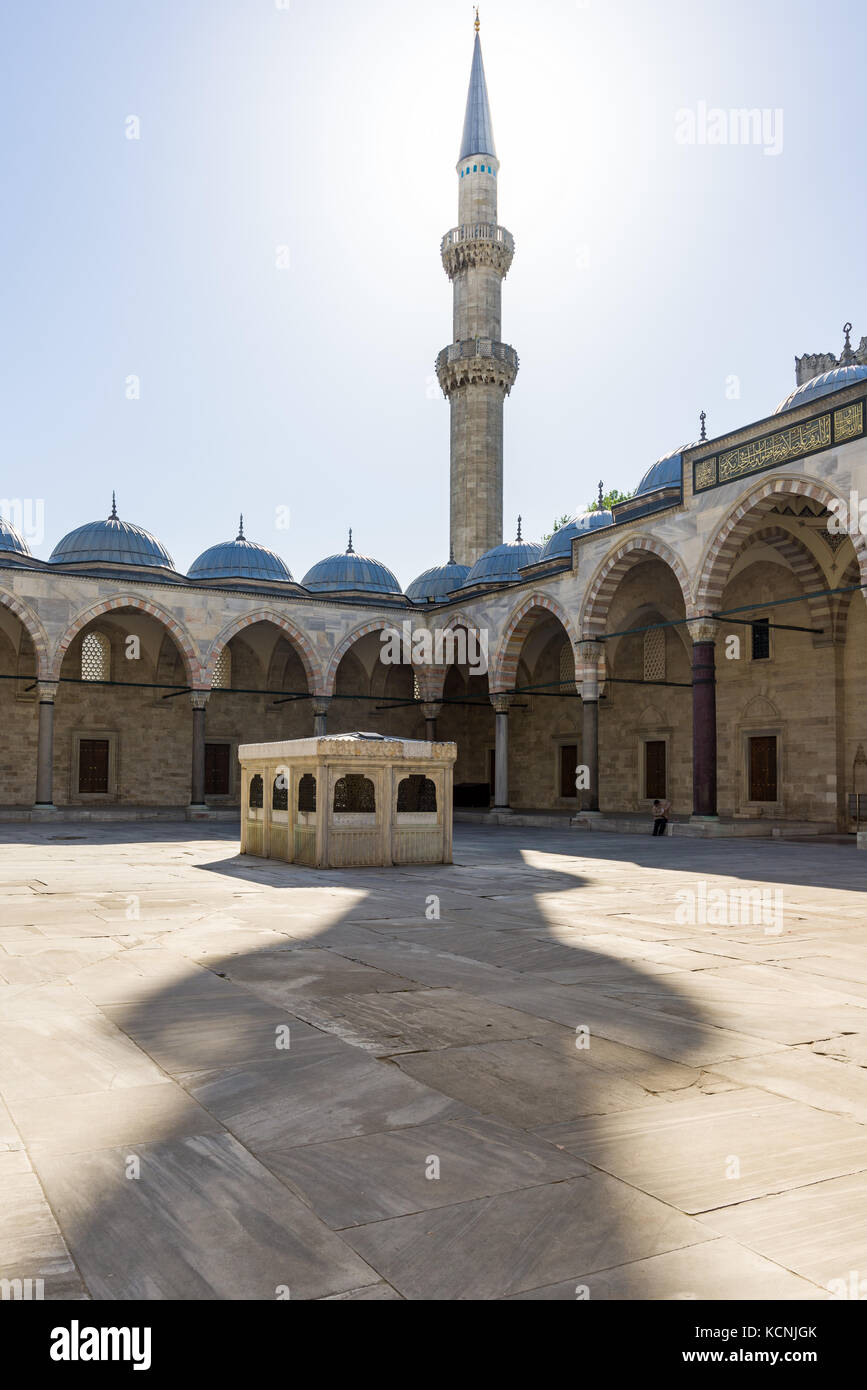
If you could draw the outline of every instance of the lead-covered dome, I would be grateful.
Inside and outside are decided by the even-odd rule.
[[[478,584],[490,584],[514,581],[518,579],[521,568],[537,563],[540,557],[541,548],[537,543],[523,541],[521,534],[521,519],[519,519],[516,541],[499,545],[484,553],[473,565],[461,588],[466,588]]]
[[[643,476],[636,490],[637,497],[664,487],[680,486],[682,475],[682,457],[684,452],[696,446],[695,444],[687,444],[658,459]]]
[[[280,556],[264,546],[249,540],[244,536],[243,516],[241,516],[238,537],[233,541],[228,541],[212,546],[194,561],[188,573],[188,578],[200,580],[235,579],[263,582],[293,582],[291,573]]]
[[[31,553],[24,539],[13,525],[0,516],[0,552],[9,552],[30,558]]]
[[[388,567],[373,558],[357,554],[352,546],[352,533],[350,529],[348,546],[345,553],[329,556],[314,565],[302,579],[303,587],[313,592],[365,592],[398,597],[403,597],[398,581]]]
[[[859,381],[867,380],[867,366],[855,363],[834,368],[811,379],[799,386],[775,408],[775,415],[793,409],[808,402],[840,390]]]
[[[577,537],[614,524],[613,514],[603,507],[595,507],[577,514],[555,531],[544,544],[541,551],[540,560],[545,561],[557,558],[571,559],[572,540]]]
[[[51,563],[62,564],[105,563],[174,570],[174,562],[160,542],[142,528],[118,518],[114,493],[111,513],[107,519],[86,524],[67,534],[57,545],[49,558]]]
[[[416,578],[407,588],[406,595],[411,601],[420,603],[444,599],[465,582],[470,571],[470,567],[457,563],[452,552],[447,564],[429,568]]]

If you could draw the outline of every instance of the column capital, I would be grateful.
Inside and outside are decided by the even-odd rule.
[[[715,642],[719,632],[720,624],[719,620],[706,616],[701,616],[687,621],[687,625],[693,644]]]
[[[328,696],[313,695],[312,700],[312,704],[314,715],[318,717],[327,715],[331,702],[332,697]]]
[[[438,718],[442,710],[442,704],[435,702],[424,702],[421,707],[423,715],[425,719],[434,719]]]
[[[587,638],[582,638],[577,645],[579,656],[584,666],[591,665],[598,668],[602,661],[604,644],[599,641]]]
[[[38,680],[36,684],[38,699],[40,703],[54,703],[59,685],[59,681],[43,680]]]
[[[497,714],[508,714],[513,697],[511,693],[498,692],[490,693],[490,699],[494,709]]]
[[[208,703],[210,691],[192,690],[189,696],[191,706],[193,710],[202,710],[206,709]]]

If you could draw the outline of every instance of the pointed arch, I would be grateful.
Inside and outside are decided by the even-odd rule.
[[[492,692],[504,692],[512,689],[515,684],[522,647],[533,625],[535,615],[540,613],[553,615],[559,620],[567,635],[574,651],[576,647],[577,638],[570,616],[560,603],[549,595],[539,591],[525,598],[513,611],[508,621],[493,664],[491,687]]]
[[[823,628],[825,637],[829,639],[833,636],[833,624],[830,597],[818,593],[829,587],[828,578],[818,558],[799,536],[780,525],[769,525],[747,535],[742,542],[733,565],[753,543],[766,544],[776,549],[786,562],[801,585],[804,593],[818,595],[805,600],[809,609],[813,625]]]
[[[50,678],[51,665],[50,660],[50,642],[44,627],[34,611],[12,594],[0,590],[0,604],[15,615],[27,632],[33,644],[37,661],[37,677],[44,680]]]
[[[188,631],[170,612],[136,594],[121,594],[93,605],[79,614],[57,641],[51,664],[51,679],[59,679],[63,660],[70,645],[80,631],[100,616],[121,609],[131,609],[151,616],[170,632],[183,656],[187,680],[193,688],[199,687],[202,680],[202,668],[197,649]]]
[[[235,619],[224,627],[211,643],[202,670],[202,684],[210,690],[218,659],[223,649],[233,637],[254,624],[269,623],[282,631],[294,646],[303,664],[310,694],[321,694],[323,690],[323,675],[320,661],[309,639],[299,627],[289,619],[273,609],[261,608]]]
[[[672,571],[679,585],[686,613],[691,613],[691,588],[687,572],[682,560],[666,543],[655,537],[641,534],[637,534],[627,538],[604,559],[590,585],[582,608],[579,627],[583,636],[594,638],[604,633],[609,606],[621,581],[633,566],[650,558],[659,559]]]
[[[787,497],[799,500],[813,500],[829,510],[833,504],[846,507],[848,501],[816,479],[779,474],[763,481],[748,492],[718,529],[708,545],[701,563],[696,591],[696,607],[698,612],[711,612],[720,607],[721,597],[737,555],[749,537],[757,519],[772,510],[779,500]],[[858,559],[862,585],[867,582],[867,540],[856,531],[850,537]]]
[[[322,690],[323,695],[331,697],[334,693],[338,668],[342,659],[359,640],[370,633],[379,632],[388,629],[401,630],[398,618],[379,618],[370,620],[358,626],[347,633],[334,649],[325,674]]]

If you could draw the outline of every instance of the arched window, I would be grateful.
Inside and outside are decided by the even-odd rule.
[[[664,681],[666,677],[665,631],[661,628],[652,628],[644,633],[644,681]]]
[[[284,771],[276,777],[273,784],[272,795],[272,810],[277,810],[284,811],[288,810],[288,777]]]
[[[302,776],[299,782],[298,793],[298,808],[299,812],[311,813],[316,811],[316,779],[312,774],[308,773]]]
[[[436,788],[434,782],[422,775],[411,775],[401,780],[398,787],[397,812],[437,812]]]
[[[221,651],[216,663],[212,685],[212,689],[227,688],[231,687],[231,653],[228,643]]]
[[[375,793],[373,781],[361,775],[348,774],[338,780],[335,785],[333,811],[338,812],[375,812]]]
[[[262,777],[257,774],[251,779],[249,791],[249,807],[252,809],[261,809],[263,806],[264,794],[264,786]]]
[[[85,635],[81,649],[81,678],[85,681],[108,681],[110,677],[110,643],[108,637],[103,633],[92,631]]]

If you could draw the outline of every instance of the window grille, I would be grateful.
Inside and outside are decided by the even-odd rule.
[[[81,650],[81,679],[87,681],[106,681],[110,679],[110,643],[108,638],[100,632],[89,632],[84,637]]]
[[[645,681],[665,681],[666,675],[665,630],[660,628],[653,628],[644,633],[644,673],[643,677]]]

